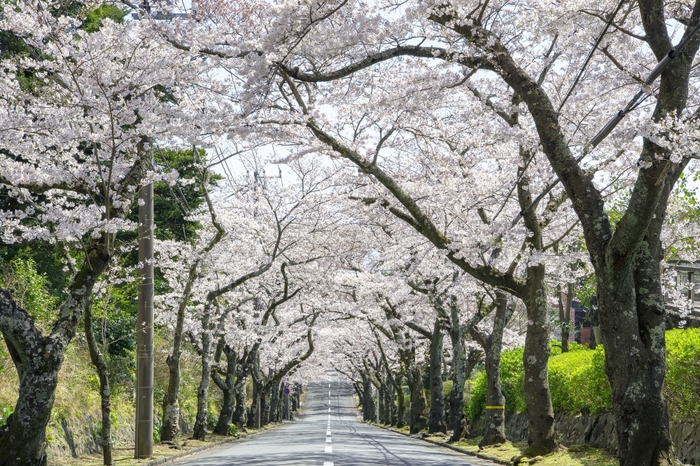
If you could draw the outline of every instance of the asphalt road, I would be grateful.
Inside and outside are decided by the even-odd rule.
[[[411,466],[498,466],[494,463],[461,454],[426,442],[362,423],[354,406],[350,385],[337,383],[320,383],[308,386],[302,413],[296,419],[272,430],[247,439],[203,452],[172,463],[178,465],[222,466],[226,465],[265,466],[372,466],[376,465]]]

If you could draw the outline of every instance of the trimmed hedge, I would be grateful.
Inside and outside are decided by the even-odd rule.
[[[676,423],[685,422],[700,424],[700,360],[700,328],[684,330],[676,329],[666,332],[667,367],[664,394],[670,406],[671,420]]]
[[[585,346],[573,343],[568,353],[561,353],[560,347],[552,345],[552,351],[548,365],[550,387],[554,412],[566,412],[574,414],[584,411],[595,414],[611,410],[611,389],[604,370],[604,351],[601,345],[594,350],[590,350]],[[683,422],[700,423],[700,390],[697,383],[700,378],[700,329],[675,329],[667,332],[667,364],[666,383],[664,392],[670,406],[672,422]],[[517,348],[503,352],[501,366],[501,382],[506,402],[506,411],[522,412],[526,410],[523,389],[524,366],[522,361],[523,349]],[[471,398],[465,406],[465,413],[468,418],[474,420],[480,418],[484,413],[486,397],[486,379],[485,372],[480,372],[474,380],[471,391]]]

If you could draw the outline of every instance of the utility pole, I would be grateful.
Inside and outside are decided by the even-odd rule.
[[[380,392],[379,387],[375,387],[376,391],[377,400],[376,407],[376,423],[379,424],[380,422]]]
[[[154,286],[154,268],[153,264],[154,236],[153,183],[141,187],[139,193],[139,275],[138,298],[137,337],[136,404],[135,442],[135,458],[139,459],[150,458],[153,452],[153,425],[154,335],[154,317],[153,308]]]

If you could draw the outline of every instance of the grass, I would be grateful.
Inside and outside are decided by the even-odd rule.
[[[562,446],[559,451],[540,457],[536,460],[527,462],[523,461],[519,464],[536,464],[540,466],[619,466],[619,461],[604,450],[584,445],[576,445],[567,448]],[[527,448],[527,442],[507,443],[501,445],[488,447],[480,450],[478,446],[481,438],[477,437],[470,439],[466,439],[452,445],[470,453],[480,453],[504,461],[511,462],[514,458],[522,456]],[[443,443],[448,439],[441,437],[427,437],[431,441]]]
[[[134,458],[134,445],[118,445],[113,448],[113,457],[115,465],[128,466],[132,466],[144,464],[156,459],[171,456],[198,448],[203,446],[212,445],[223,440],[233,438],[210,434],[204,442],[188,439],[186,437],[180,438],[178,443],[181,445],[182,449],[171,449],[168,445],[156,444],[153,445],[153,457],[139,460]],[[85,455],[75,458],[61,458],[52,464],[58,466],[100,466],[103,464],[102,459],[102,453],[97,454]]]
[[[153,444],[153,457],[146,459],[134,459],[134,445],[115,445],[113,448],[113,458],[115,466],[136,466],[145,464],[156,459],[172,456],[206,446],[211,446],[228,441],[235,441],[234,437],[218,435],[209,433],[205,442],[190,439],[186,436],[180,436],[177,440],[182,449],[172,449],[168,445],[158,444]],[[60,458],[53,462],[48,462],[52,466],[100,466],[103,464],[101,452],[96,454],[86,455],[75,458]],[[247,429],[247,433],[241,434],[241,438],[264,431],[275,425],[271,425],[258,429]]]

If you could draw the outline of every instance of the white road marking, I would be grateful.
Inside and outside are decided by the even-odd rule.
[[[334,466],[334,463],[333,462],[325,461],[323,465],[324,466]]]
[[[331,412],[331,408],[329,406],[328,411],[329,412]]]
[[[331,391],[329,391],[329,398],[331,395]]]
[[[331,415],[329,413],[328,418],[329,419],[331,419]],[[329,410],[330,412],[330,409]]]
[[[326,443],[332,443],[332,441],[330,437],[327,437],[326,439]]]
[[[329,430],[327,430],[326,434],[327,436],[331,436],[331,431]]]
[[[324,453],[332,453],[332,446],[328,445],[329,446],[325,446],[325,450]]]
[[[329,388],[331,388],[331,384],[329,382]]]

